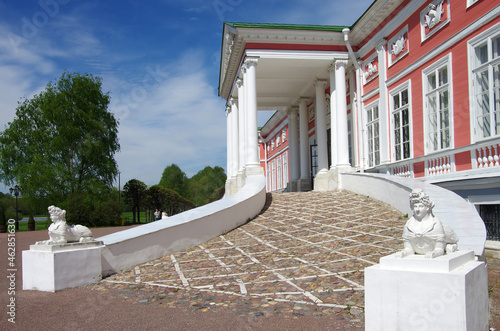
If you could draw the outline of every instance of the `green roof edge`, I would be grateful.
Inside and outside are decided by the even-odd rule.
[[[226,22],[224,23],[235,28],[241,27],[244,28],[257,28],[280,29],[301,30],[322,31],[326,31],[341,32],[345,28],[350,28],[350,26],[344,26],[322,25],[318,25],[296,24],[288,24],[266,23],[255,23],[233,22]]]

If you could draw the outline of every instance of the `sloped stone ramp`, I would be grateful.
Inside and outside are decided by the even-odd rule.
[[[350,319],[355,326],[363,327],[364,285],[364,268],[377,263],[380,257],[390,254],[402,248],[401,235],[406,219],[400,212],[381,202],[346,191],[269,194],[263,212],[247,224],[198,246],[122,271],[103,280],[92,288],[99,291],[109,291],[143,304],[159,304],[165,307],[179,307],[184,306],[203,311],[218,309],[230,310],[237,314],[259,316],[273,314],[322,316],[327,315],[338,315],[339,319]]]

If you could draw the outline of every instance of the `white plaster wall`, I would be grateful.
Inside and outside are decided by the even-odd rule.
[[[463,250],[468,249],[473,250],[476,256],[484,257],[484,250],[486,239],[486,229],[484,224],[475,207],[453,192],[435,185],[424,182],[419,180],[381,174],[355,173],[341,175],[341,188],[382,201],[389,204],[400,211],[404,214],[412,215],[412,211],[409,204],[409,193],[416,188],[420,188],[427,194],[435,204],[433,211],[435,215],[444,224],[449,226],[455,231],[459,238],[459,249]]]
[[[265,176],[247,176],[246,185],[235,194],[204,206],[194,209],[154,222],[101,237],[95,239],[104,242],[105,246],[102,252],[102,271],[105,276],[124,269],[162,257],[168,254],[188,248],[194,245],[201,244],[217,236],[225,233],[245,223],[260,213],[266,202],[265,181]]]

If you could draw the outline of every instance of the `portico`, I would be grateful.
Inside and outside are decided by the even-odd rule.
[[[274,110],[286,117],[287,125],[283,138],[278,138],[279,144],[286,139],[287,146],[289,183],[285,183],[289,191],[325,190],[337,188],[335,181],[330,180],[332,173],[340,167],[345,170],[355,165],[349,163],[349,149],[347,133],[346,67],[352,66],[341,27],[309,26],[290,26],[259,24],[225,23],[219,89],[219,95],[227,101],[226,107],[228,140],[228,177],[225,194],[234,194],[244,183],[247,176],[265,172],[259,160],[259,148],[257,120],[257,111]],[[311,173],[310,145],[316,146],[318,165],[315,174]]]

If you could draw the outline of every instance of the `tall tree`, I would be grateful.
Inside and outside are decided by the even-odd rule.
[[[49,83],[43,91],[29,99],[25,99],[19,102],[14,120],[7,125],[4,131],[0,133],[0,179],[8,185],[18,183],[23,189],[23,195],[38,198],[44,197],[49,198],[55,203],[62,201],[72,193],[79,191],[91,191],[95,184],[110,187],[117,173],[117,165],[113,155],[120,149],[118,138],[118,122],[108,108],[110,100],[109,92],[103,93],[101,79],[88,74],[84,75],[64,72],[57,82]]]
[[[189,179],[188,184],[188,193],[186,197],[192,201],[199,206],[210,202],[210,198],[214,192],[224,185],[227,178],[223,168],[216,166],[213,168],[208,166]]]
[[[187,185],[188,180],[186,175],[176,164],[172,164],[166,167],[163,172],[159,185],[170,190],[174,191],[180,195],[185,196]]]
[[[133,218],[133,223],[136,223],[136,212],[137,214],[137,219],[140,224],[140,208],[143,204],[146,197],[147,188],[146,184],[139,180],[135,179],[131,179],[124,185],[123,190],[125,200],[128,204],[132,206]]]

